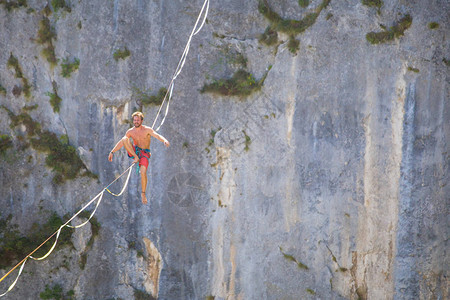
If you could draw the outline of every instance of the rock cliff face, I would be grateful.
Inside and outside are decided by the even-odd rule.
[[[448,262],[449,150],[450,137],[448,1],[363,1],[225,0],[211,2],[207,23],[193,41],[185,67],[176,82],[169,114],[160,132],[172,143],[169,149],[153,141],[148,188],[149,206],[140,204],[140,180],[134,169],[127,189],[121,198],[105,194],[92,223],[69,233],[67,241],[43,262],[28,262],[15,288],[5,298],[10,299],[37,299],[53,292],[80,299],[445,299],[449,297]],[[123,150],[108,163],[107,154],[130,126],[131,112],[141,108],[146,117],[144,123],[151,125],[159,106],[150,103],[160,88],[167,87],[203,1],[164,0],[108,1],[5,1],[0,1],[0,208],[0,276],[21,259],[17,253],[28,254],[21,243],[42,242],[31,234],[39,231],[45,240],[55,227],[45,226],[51,216],[70,217],[132,163]],[[2,293],[14,279],[15,273],[0,283]],[[111,189],[117,192],[125,181],[122,177]]]

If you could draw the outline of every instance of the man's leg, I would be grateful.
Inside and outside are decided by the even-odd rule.
[[[135,152],[131,143],[129,139],[130,138],[124,137],[123,136],[122,140],[124,148],[132,155],[133,155],[134,159],[133,163],[137,163],[139,162],[139,158]]]
[[[143,204],[147,204],[147,199],[145,194],[147,183],[147,176],[146,171],[147,173],[147,167],[143,165],[140,166],[141,183],[142,191],[141,196],[142,202]]]

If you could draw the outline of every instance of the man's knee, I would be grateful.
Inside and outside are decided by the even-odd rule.
[[[142,165],[140,167],[140,173],[142,176],[146,176],[147,169],[148,168]]]
[[[122,142],[127,144],[131,144],[130,143],[129,139],[125,136],[122,138]]]

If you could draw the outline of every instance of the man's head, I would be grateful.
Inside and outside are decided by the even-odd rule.
[[[142,112],[137,112],[139,111],[132,113],[132,118],[134,126],[137,128],[141,126],[143,121],[144,116]]]

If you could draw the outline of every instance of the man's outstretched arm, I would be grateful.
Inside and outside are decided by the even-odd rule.
[[[112,161],[113,157],[113,153],[119,150],[123,145],[123,139],[120,139],[115,146],[110,152],[108,158],[109,161]]]
[[[166,147],[169,147],[170,145],[169,141],[166,138],[159,134],[155,131],[152,129],[150,129],[150,135],[154,137],[160,141],[163,142]]]

